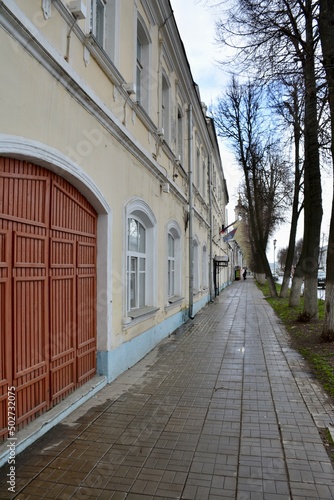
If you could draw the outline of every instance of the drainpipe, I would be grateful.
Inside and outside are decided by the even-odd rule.
[[[193,307],[193,290],[194,268],[194,260],[193,237],[193,142],[192,119],[192,106],[193,105],[189,104],[188,115],[188,125],[189,129],[188,134],[189,139],[188,146],[188,171],[189,193],[189,259],[189,318],[194,320]]]
[[[75,20],[70,28],[70,29],[67,36],[66,50],[66,54],[64,57],[64,59],[68,62],[69,62],[70,50],[70,45],[71,35],[75,25],[76,25],[78,19],[79,18],[75,17]]]
[[[210,301],[213,302],[214,293],[213,288],[213,222],[212,199],[212,160],[211,155],[208,155],[208,181],[209,187],[208,185],[209,197],[209,215],[210,225],[209,236],[210,240],[209,247],[209,285]]]

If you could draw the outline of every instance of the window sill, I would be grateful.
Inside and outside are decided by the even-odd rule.
[[[95,37],[91,34],[86,36],[85,46],[91,55],[113,84],[117,86],[121,86],[124,82],[123,78],[108,55],[105,51],[99,44]]]
[[[172,305],[176,303],[181,302],[183,299],[184,298],[178,295],[174,295],[174,296],[168,298],[168,302],[171,306]]]
[[[144,307],[132,310],[127,313],[127,317],[131,319],[132,320],[146,316],[151,315],[158,311],[160,309],[157,307],[151,306],[147,306],[145,307]]]
[[[169,297],[166,302],[165,307],[165,311],[177,307],[181,304],[184,299],[184,297],[175,295],[176,296]]]

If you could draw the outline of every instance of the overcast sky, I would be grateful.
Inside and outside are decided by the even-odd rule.
[[[217,61],[222,60],[223,50],[215,41],[215,19],[219,13],[213,8],[206,7],[206,0],[170,0],[176,21],[186,52],[194,80],[199,86],[202,101],[210,107],[223,92],[229,77]],[[240,170],[236,166],[232,156],[228,150],[221,145],[221,156],[230,199],[228,207],[228,223],[234,222],[234,208],[238,198],[238,187],[241,176]],[[323,173],[323,196],[324,214],[322,232],[329,233],[329,224],[332,199],[332,180],[330,175]],[[289,229],[288,223],[274,234],[268,246],[268,260],[273,260],[270,256],[273,246],[273,240],[277,239],[277,250],[288,245]],[[302,237],[302,231],[303,225],[301,220],[299,225],[298,238]]]
[[[171,2],[174,13],[181,37],[183,41],[192,72],[194,80],[200,87],[202,101],[209,105],[212,103],[221,92],[222,86],[226,76],[219,66],[218,62],[221,58],[221,49],[217,44],[215,40],[215,10],[212,8],[205,7],[205,2],[200,0],[172,0]]]
[[[217,97],[221,95],[229,77],[219,64],[219,62],[222,58],[222,48],[215,42],[215,17],[217,17],[217,13],[214,8],[205,7],[205,0],[171,0],[171,3],[178,28],[182,39],[195,83],[198,84],[202,101],[208,106],[215,103]],[[237,201],[237,190],[240,179],[240,172],[233,163],[233,158],[229,151],[221,146],[221,151],[224,173],[226,178],[230,201],[228,208],[228,222],[231,223],[234,219],[234,208]]]

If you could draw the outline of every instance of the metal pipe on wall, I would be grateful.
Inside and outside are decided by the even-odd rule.
[[[212,302],[214,297],[213,280],[213,224],[212,201],[212,160],[211,155],[208,155],[208,174],[209,208],[209,215],[210,225],[209,236],[210,240],[209,247],[209,285],[210,301]]]
[[[194,318],[193,307],[193,292],[194,270],[194,259],[193,236],[193,149],[192,110],[192,106],[193,105],[189,104],[188,115],[188,135],[189,139],[188,144],[188,171],[189,193],[188,206],[189,204],[189,273],[189,318],[192,319]]]

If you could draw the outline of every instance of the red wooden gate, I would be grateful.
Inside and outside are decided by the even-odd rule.
[[[47,170],[20,160],[0,158],[0,326],[0,398],[1,408],[0,435],[5,436],[7,431],[7,388],[14,385],[16,393],[16,420],[18,429],[58,402],[95,374],[96,364],[96,227],[97,217],[95,211],[83,196],[65,180]]]

